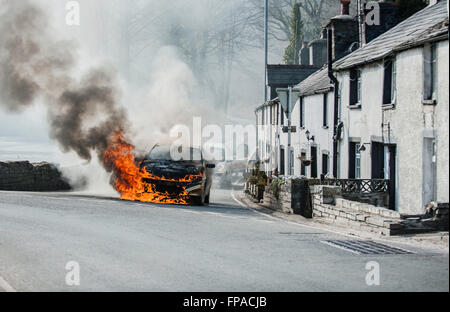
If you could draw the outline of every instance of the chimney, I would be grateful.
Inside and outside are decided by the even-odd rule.
[[[313,41],[309,44],[309,47],[310,65],[321,67],[327,62],[327,39],[318,39]]]
[[[300,53],[299,59],[300,61],[300,65],[310,65],[310,50],[308,46],[308,42],[304,41],[302,47],[300,50],[299,55]]]
[[[331,37],[326,38],[331,42],[332,51],[331,49],[331,55],[333,62],[345,56],[353,51],[352,47],[359,43],[359,30],[358,19],[354,17],[349,15],[350,0],[341,0],[342,7],[341,14],[330,19],[326,27],[329,30],[331,30]]]
[[[341,0],[341,15],[350,15],[350,6],[351,0]]]

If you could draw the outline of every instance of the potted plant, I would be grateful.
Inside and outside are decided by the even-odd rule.
[[[312,162],[309,158],[308,160],[305,156],[300,156],[299,158],[303,165],[306,166],[310,166]]]

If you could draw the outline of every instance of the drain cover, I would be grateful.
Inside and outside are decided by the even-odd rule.
[[[363,255],[385,255],[408,254],[413,254],[413,252],[398,248],[375,242],[371,241],[353,240],[326,240],[320,242],[338,248],[343,249],[356,254]]]

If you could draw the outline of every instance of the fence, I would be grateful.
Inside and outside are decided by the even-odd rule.
[[[317,185],[321,185],[340,186],[342,189],[342,195],[349,199],[370,203],[376,205],[382,205],[390,208],[391,209],[395,209],[395,189],[391,184],[391,180],[381,179],[309,179],[308,182],[310,186]]]
[[[340,186],[343,193],[363,194],[384,193],[389,193],[390,189],[390,180],[378,179],[312,179],[308,181],[310,185],[321,185]]]

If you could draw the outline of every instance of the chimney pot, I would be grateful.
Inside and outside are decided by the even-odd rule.
[[[341,15],[350,15],[350,6],[351,0],[341,0]]]

